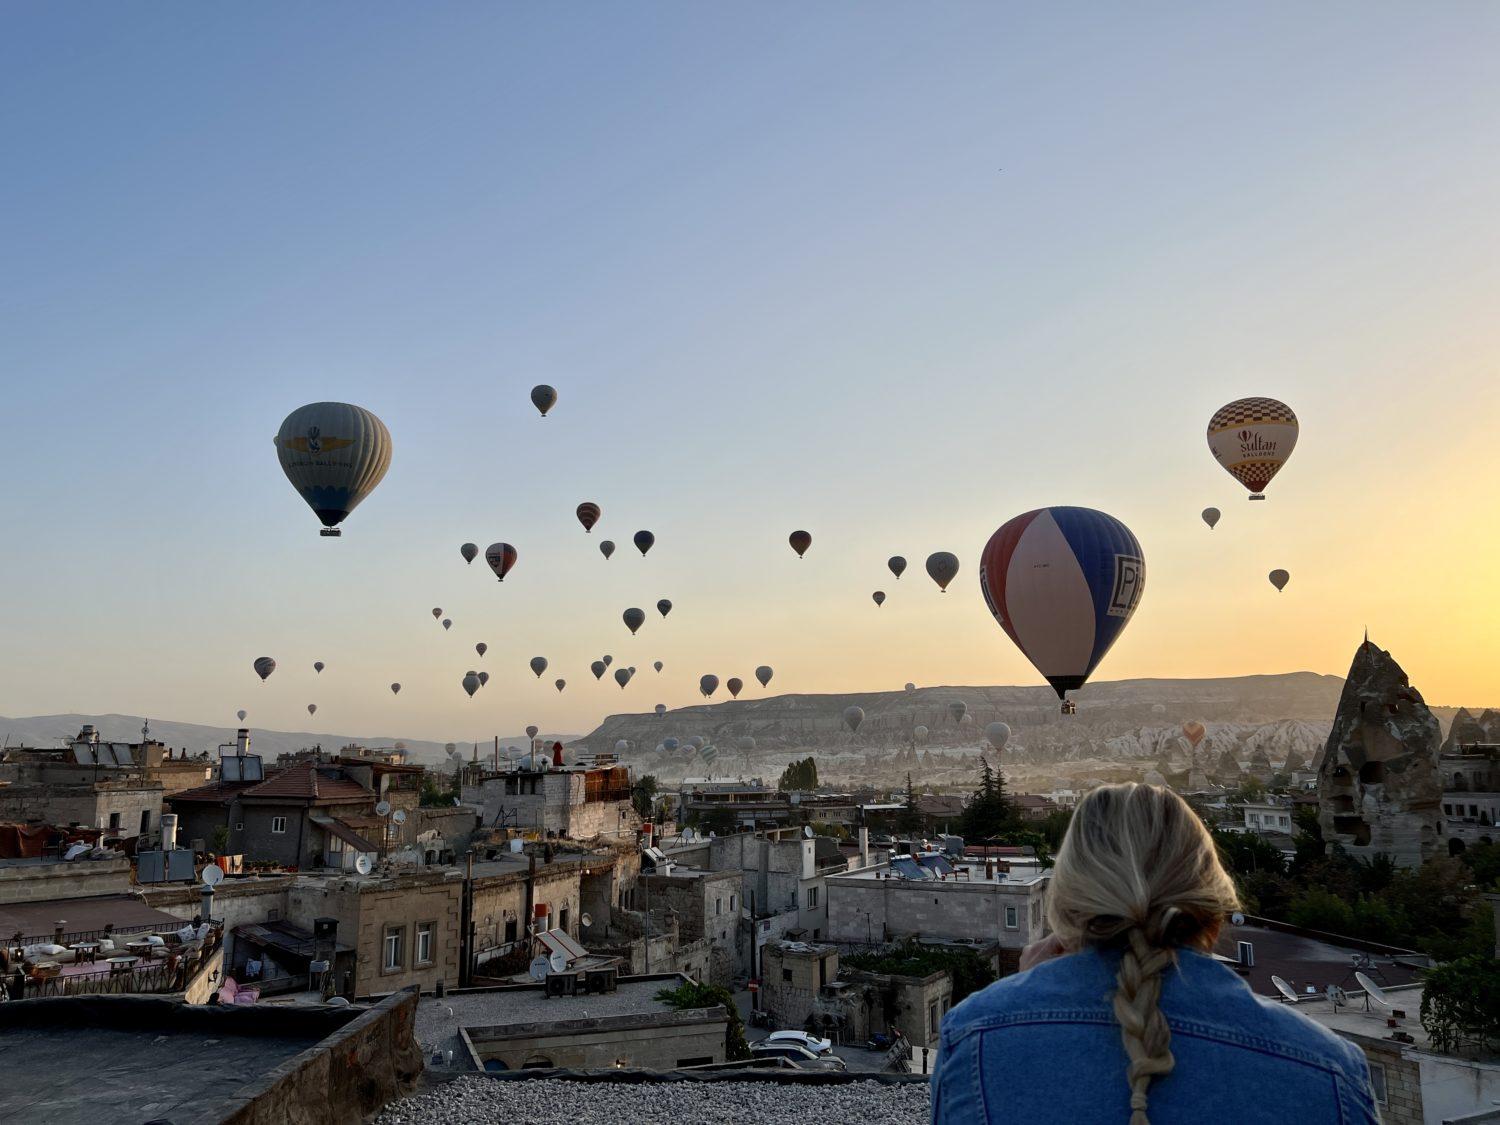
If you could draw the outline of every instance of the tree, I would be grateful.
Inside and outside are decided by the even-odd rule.
[[[730,1060],[750,1059],[750,1052],[744,1033],[743,1022],[732,994],[724,986],[688,981],[674,989],[660,989],[655,996],[656,1000],[667,1004],[679,1011],[723,1006],[728,1016],[726,1031],[726,1057]]]
[[[228,824],[216,826],[213,831],[210,843],[210,849],[216,855],[222,855],[228,850],[229,832]]]
[[[817,766],[813,756],[808,758],[790,763],[785,769],[778,782],[778,790],[783,791],[814,791],[818,786]]]
[[[1283,874],[1287,867],[1280,849],[1258,834],[1215,829],[1212,834],[1223,864],[1232,874],[1243,875],[1263,870],[1275,874]]]
[[[1013,808],[1005,795],[1004,778],[1000,771],[992,768],[987,761],[981,763],[980,782],[960,820],[960,830],[965,839],[974,841],[991,840],[1019,830],[1020,826]]]
[[[996,979],[992,967],[973,950],[923,946],[909,939],[893,948],[877,952],[858,952],[843,958],[841,963],[846,967],[882,974],[923,977],[938,971],[948,971],[953,981],[952,1003],[957,1003],[972,993],[985,987]]]
[[[635,810],[642,819],[646,820],[652,818],[653,808],[658,791],[658,781],[655,775],[648,774],[640,778],[632,788],[632,803]]]
[[[917,805],[911,774],[907,772],[906,783],[903,809],[897,820],[898,828],[903,831],[913,832],[921,829],[923,825],[922,817]]]
[[[1476,1041],[1481,1049],[1493,1050],[1500,1045],[1500,964],[1487,954],[1476,953],[1427,970],[1420,1012],[1421,1023],[1438,1051],[1450,1051],[1463,1045],[1464,1041]]]
[[[423,772],[419,802],[422,807],[438,807],[451,805],[453,796],[459,792],[458,784],[446,789],[442,783],[444,779],[442,774],[430,769]],[[461,774],[455,773],[455,783],[461,782]]]

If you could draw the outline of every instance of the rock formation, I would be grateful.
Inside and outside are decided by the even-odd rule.
[[[1356,855],[1389,854],[1399,865],[1413,868],[1438,851],[1441,841],[1440,725],[1391,654],[1365,640],[1355,653],[1319,768],[1319,819],[1324,838]]]
[[[1465,708],[1460,708],[1454,716],[1448,735],[1442,746],[1443,753],[1457,752],[1461,746],[1476,743],[1500,743],[1500,713],[1486,709],[1477,719]]]

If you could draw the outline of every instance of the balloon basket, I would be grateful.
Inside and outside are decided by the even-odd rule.
[[[335,528],[322,528],[319,533],[321,537],[341,537],[341,529]]]
[[[1266,499],[1265,495],[1262,493],[1253,493],[1249,496],[1249,500],[1254,501],[1262,501]]]

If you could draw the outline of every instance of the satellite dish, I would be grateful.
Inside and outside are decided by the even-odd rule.
[[[803,834],[805,838],[812,838],[814,834],[813,828],[809,825],[803,827]]]
[[[1272,974],[1271,980],[1272,984],[1284,998],[1295,1004],[1299,998],[1297,993],[1293,987],[1281,977]]]
[[[334,996],[325,1001],[325,1006],[340,1007],[345,1007],[350,1006],[350,1001],[346,998],[342,996]]]
[[[1245,922],[1245,915],[1241,912],[1236,911],[1232,914],[1230,919],[1232,924],[1236,926],[1242,926]]]
[[[528,973],[531,979],[538,981],[544,980],[549,970],[549,959],[545,956],[538,956],[532,960],[529,966]]]
[[[588,927],[592,925],[592,917],[590,913],[585,912],[580,915],[580,922],[584,927]]]
[[[523,851],[524,843],[521,839],[514,839],[510,841],[510,851],[513,853],[519,853]]]
[[[1325,993],[1326,997],[1336,1009],[1341,1006],[1347,1006],[1349,1002],[1348,996],[1340,986],[1333,984],[1326,986]]]
[[[355,869],[358,874],[363,875],[367,875],[371,872],[373,865],[371,858],[368,854],[359,854],[355,861]]]
[[[695,830],[689,827],[684,829],[682,833],[682,837],[685,842],[692,842],[695,837]]]
[[[548,964],[553,972],[561,973],[566,971],[568,967],[568,958],[566,954],[560,951],[553,952],[548,960]]]
[[[399,825],[405,823],[407,816],[406,811],[398,809],[392,815],[392,820],[394,823]]]
[[[223,869],[216,864],[210,864],[203,869],[202,874],[202,880],[204,884],[211,887],[216,886],[221,883],[225,876]]]
[[[1367,996],[1372,1000],[1383,1007],[1391,1007],[1390,1002],[1382,988],[1362,972],[1356,971],[1354,975],[1357,982],[1364,990]]]
[[[709,836],[710,840],[718,838],[715,831],[710,831]]]
[[[382,800],[375,807],[375,811],[377,815],[383,817],[388,815],[391,811],[391,806],[389,802]]]

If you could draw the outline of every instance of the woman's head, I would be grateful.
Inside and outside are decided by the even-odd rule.
[[[1162,973],[1173,963],[1176,947],[1187,945],[1206,950],[1216,939],[1223,916],[1239,906],[1234,885],[1221,864],[1211,836],[1188,804],[1168,788],[1133,784],[1098,787],[1080,800],[1057,858],[1048,892],[1048,921],[1064,945],[1076,949],[1086,945],[1119,946],[1122,954],[1113,1004],[1129,1063],[1127,1074],[1131,1089],[1132,1125],[1147,1125],[1148,1086],[1153,1078],[1173,1070],[1169,1026],[1159,1007]]]

